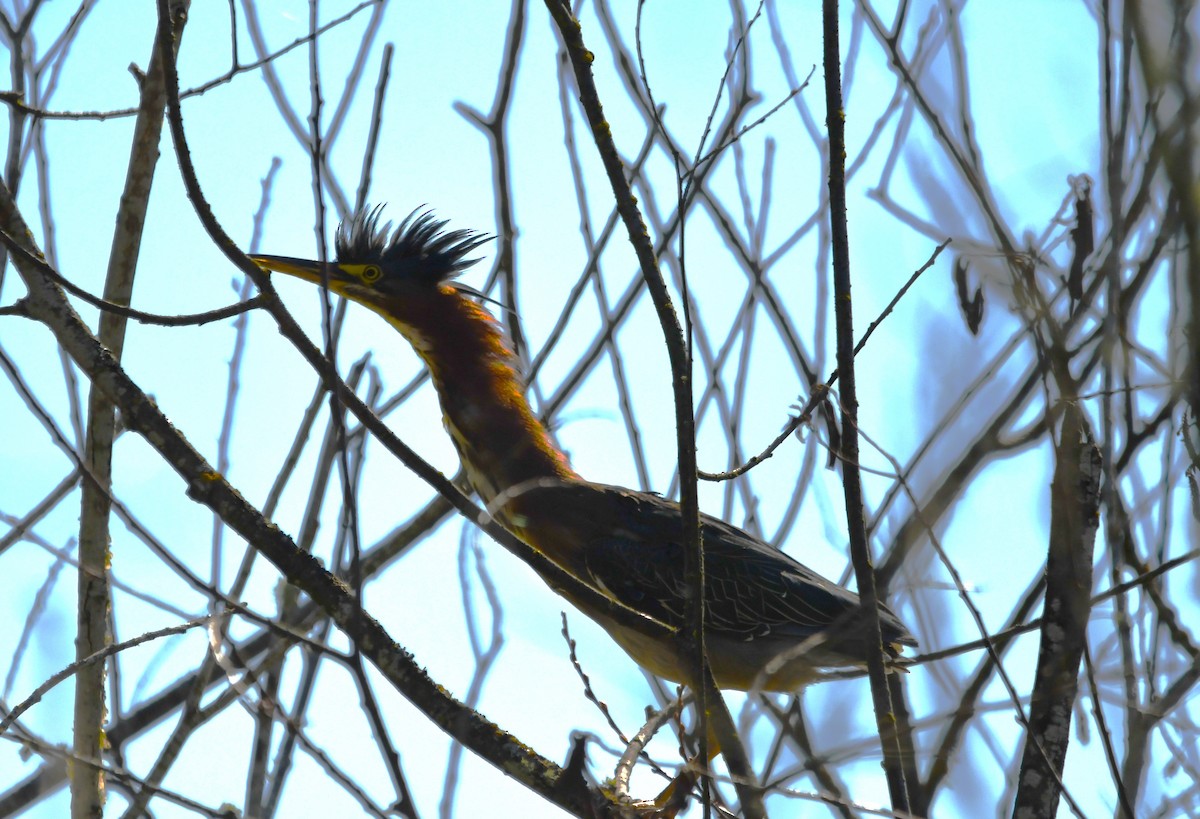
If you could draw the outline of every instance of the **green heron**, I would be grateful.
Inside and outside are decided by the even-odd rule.
[[[571,467],[529,405],[518,359],[498,322],[474,300],[479,294],[453,280],[477,260],[466,258],[490,237],[471,230],[449,230],[429,212],[412,212],[394,231],[376,208],[360,210],[340,226],[335,237],[336,262],[324,263],[280,256],[253,256],[259,266],[316,283],[379,314],[405,337],[430,371],[444,414],[444,421],[472,485],[497,521],[572,576],[626,606],[673,628],[684,627],[687,580],[683,572],[682,517],[679,505],[654,494],[584,481]],[[701,515],[701,534],[705,557],[706,648],[715,682],[722,688],[792,692],[817,678],[825,669],[865,665],[868,650],[864,614],[857,595],[825,579],[782,552],[718,518]],[[615,641],[646,670],[672,681],[691,684],[691,662],[676,644],[616,622],[605,612],[556,588],[609,632]],[[891,661],[916,642],[895,614],[880,606],[884,650]]]

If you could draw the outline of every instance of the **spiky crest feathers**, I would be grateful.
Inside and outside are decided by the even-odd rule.
[[[479,258],[465,258],[473,251],[494,237],[481,232],[467,229],[444,231],[448,221],[437,219],[429,209],[415,208],[393,231],[391,222],[382,220],[382,204],[371,208],[364,207],[339,225],[335,235],[335,249],[338,263],[377,264],[382,268],[385,278],[402,279],[437,285],[452,279],[477,262]]]

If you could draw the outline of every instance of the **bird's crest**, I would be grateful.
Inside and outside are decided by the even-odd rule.
[[[493,237],[474,230],[444,231],[448,221],[436,219],[431,210],[414,209],[393,231],[391,221],[382,221],[382,205],[358,210],[338,227],[335,237],[335,248],[338,262],[359,264],[376,263],[389,275],[436,285],[454,278],[479,260],[465,257]]]

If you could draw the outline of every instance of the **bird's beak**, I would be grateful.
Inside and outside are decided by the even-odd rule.
[[[336,263],[322,263],[318,261],[290,257],[263,255],[253,255],[249,258],[264,269],[286,274],[320,285],[327,282],[331,289],[338,290],[340,285],[356,281]]]

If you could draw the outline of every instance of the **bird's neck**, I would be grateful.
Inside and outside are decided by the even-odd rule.
[[[393,306],[394,315],[385,316],[409,341],[430,370],[442,407],[446,426],[474,488],[484,502],[489,504],[500,494],[537,479],[577,477],[530,406],[516,356],[499,323],[487,311],[446,285],[430,298]]]

